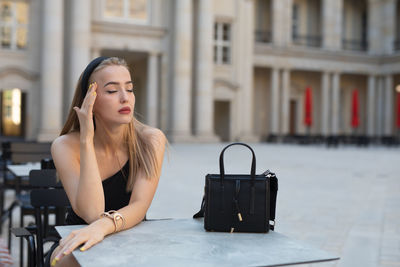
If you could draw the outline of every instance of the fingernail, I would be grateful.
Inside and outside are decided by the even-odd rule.
[[[82,252],[86,250],[86,248],[85,247],[81,247],[80,250],[81,252],[82,250]]]
[[[69,252],[65,251],[64,250],[63,255],[68,255],[68,253]]]
[[[94,90],[93,95],[94,96],[98,95],[97,94]]]
[[[54,258],[52,262],[51,261],[51,266],[55,266],[58,260],[57,258]]]

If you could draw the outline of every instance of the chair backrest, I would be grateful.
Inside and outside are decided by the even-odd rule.
[[[56,169],[43,169],[41,170],[31,170],[29,174],[29,182],[31,189],[30,193],[31,197],[31,204],[34,208],[53,207],[66,207],[70,206],[69,200],[57,175]]]
[[[29,174],[29,183],[31,187],[35,189],[40,188],[46,188],[44,189],[53,188],[62,188],[62,185],[59,180],[57,174],[56,169],[42,169],[40,170],[31,170]]]
[[[45,236],[45,231],[44,226],[47,222],[43,223],[43,219],[46,221],[46,215],[42,218],[42,209],[47,210],[47,208],[52,207],[64,209],[70,206],[68,198],[61,184],[58,180],[56,170],[54,169],[44,169],[40,170],[31,170],[29,176],[29,181],[32,188],[30,194],[31,205],[35,208],[35,216],[37,248],[37,252],[36,257],[38,266],[44,266],[43,239]],[[65,212],[62,212],[63,215],[65,220]]]
[[[63,188],[53,188],[51,189],[32,189],[30,194],[31,198],[31,204],[34,208],[51,207],[68,207],[70,204],[67,196]]]

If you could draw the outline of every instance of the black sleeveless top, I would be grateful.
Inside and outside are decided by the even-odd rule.
[[[112,176],[102,181],[103,188],[105,199],[105,211],[113,210],[117,210],[129,204],[131,193],[126,191],[127,179],[129,172],[129,159],[124,167]],[[87,224],[84,220],[75,213],[71,208],[68,212],[66,220],[66,224],[70,225],[83,224]]]

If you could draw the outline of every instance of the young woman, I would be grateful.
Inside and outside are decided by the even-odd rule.
[[[52,252],[50,261],[52,266],[67,266],[78,265],[71,252],[79,247],[82,252],[103,240],[105,236],[134,226],[143,220],[151,203],[157,187],[160,175],[166,142],[164,134],[158,129],[152,128],[137,121],[134,116],[135,97],[133,83],[126,62],[121,59],[113,57],[109,58],[100,57],[93,60],[86,68],[79,80],[69,115],[60,136],[53,142],[51,151],[56,168],[72,207],[72,211],[67,216],[67,224],[88,224],[88,226],[73,232],[68,236],[60,240],[58,247]]]

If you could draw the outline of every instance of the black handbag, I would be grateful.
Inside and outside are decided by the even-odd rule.
[[[242,143],[233,143],[228,145],[221,151],[219,159],[220,170],[220,174],[208,174],[205,178],[205,191],[200,211],[193,216],[193,218],[204,217],[204,228],[208,231],[233,232],[267,232],[274,229],[275,223],[275,217],[276,201],[278,186],[278,181],[276,175],[268,170],[260,175],[255,175],[256,165],[256,159],[255,154],[252,148],[246,144]],[[241,145],[250,149],[252,153],[251,174],[225,174],[224,163],[223,157],[225,150],[234,145]]]

